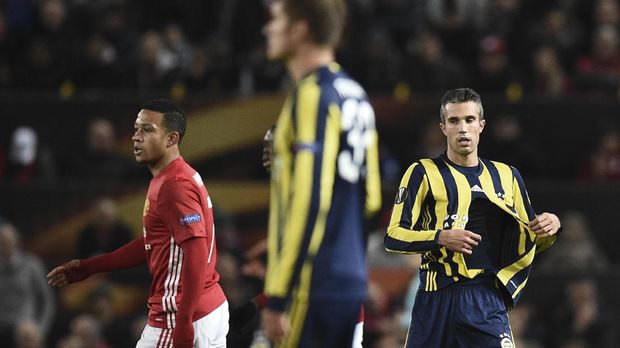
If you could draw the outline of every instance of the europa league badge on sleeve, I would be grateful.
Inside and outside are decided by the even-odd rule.
[[[396,196],[395,200],[395,204],[399,204],[404,202],[408,197],[408,188],[404,187],[400,187]]]

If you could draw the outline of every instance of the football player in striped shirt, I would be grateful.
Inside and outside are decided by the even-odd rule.
[[[526,284],[535,254],[551,246],[561,227],[557,216],[550,213],[536,214],[531,204],[522,178],[517,169],[504,163],[478,158],[478,142],[486,122],[480,97],[475,91],[467,88],[449,90],[441,100],[439,125],[447,140],[447,151],[437,158],[416,160],[404,173],[394,205],[384,245],[388,251],[404,253],[421,253],[420,286],[413,309],[406,347],[438,348],[443,347],[514,347],[507,311],[517,302]]]
[[[355,330],[367,289],[366,249],[364,219],[379,210],[381,203],[377,137],[373,110],[362,87],[347,75],[334,60],[334,50],[344,24],[346,2],[339,0],[276,0],[271,2],[271,18],[264,31],[267,38],[267,55],[269,59],[284,61],[295,85],[283,107],[274,130],[268,241],[268,260],[264,292],[267,298],[266,307],[262,312],[262,323],[268,337],[279,347],[350,347],[354,345]]]
[[[179,147],[185,132],[186,122],[183,110],[171,101],[162,99],[146,102],[137,116],[134,126],[134,155],[137,162],[146,164],[153,176],[149,186],[143,213],[143,236],[112,252],[91,258],[71,261],[53,269],[48,275],[48,282],[55,287],[85,279],[92,274],[130,268],[146,263],[153,278],[148,301],[148,322],[137,344],[137,348],[166,347],[225,347],[228,328],[228,302],[218,282],[219,276],[215,268],[217,256],[211,199],[199,174],[181,157]]]

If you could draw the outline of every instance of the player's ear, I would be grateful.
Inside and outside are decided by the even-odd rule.
[[[170,132],[168,135],[167,143],[167,147],[169,147],[180,144],[179,143],[180,137],[178,132],[174,131],[175,132]]]
[[[445,124],[444,120],[443,122],[442,120],[439,124],[441,130],[443,134],[447,136]]]
[[[307,22],[303,20],[299,20],[292,23],[291,28],[291,35],[294,42],[303,42],[307,40],[310,33],[309,27]]]

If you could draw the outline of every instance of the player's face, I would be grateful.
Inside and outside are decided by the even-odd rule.
[[[164,155],[169,141],[169,133],[163,124],[163,114],[155,111],[147,110],[144,109],[139,112],[134,125],[135,132],[132,138],[134,154],[136,161],[140,163],[153,164],[157,163]]]
[[[268,60],[281,60],[285,59],[290,55],[292,44],[290,25],[289,19],[284,10],[284,4],[280,1],[274,1],[270,7],[270,19],[263,29],[263,33],[266,37],[267,41],[266,53]]]
[[[445,108],[444,122],[439,125],[447,138],[448,148],[448,157],[453,158],[466,159],[472,156],[477,158],[477,149],[480,137],[485,125],[485,120],[480,118],[478,105],[474,102],[467,102],[463,103],[448,103]]]

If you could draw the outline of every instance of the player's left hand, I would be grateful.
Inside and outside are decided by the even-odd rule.
[[[177,320],[174,328],[172,334],[173,344],[173,348],[194,348],[194,329],[191,320]]]
[[[290,322],[288,317],[285,312],[280,312],[265,308],[262,313],[262,324],[264,329],[267,336],[273,343],[278,344],[282,342],[288,334],[290,330]]]
[[[555,214],[544,212],[536,217],[534,220],[530,221],[528,225],[531,230],[539,237],[548,237],[553,235],[557,233],[561,226],[560,220]]]

